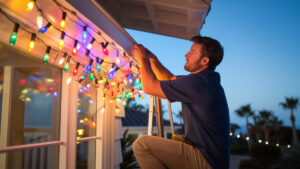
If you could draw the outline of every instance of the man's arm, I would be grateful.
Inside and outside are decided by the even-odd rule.
[[[160,82],[156,77],[154,73],[151,68],[150,60],[149,59],[146,55],[145,50],[142,46],[139,46],[135,45],[132,51],[133,54],[140,64],[141,65],[140,70],[142,83],[144,92],[150,95],[157,96],[166,99],[166,97],[161,88],[160,83]]]
[[[176,79],[176,76],[175,76],[167,69],[161,64],[157,58],[150,50],[146,49],[144,50],[146,50],[146,54],[147,54],[150,60],[151,66],[152,69],[158,80],[172,80]]]

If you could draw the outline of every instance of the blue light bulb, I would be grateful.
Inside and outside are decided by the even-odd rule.
[[[83,27],[82,38],[83,42],[86,42],[87,38],[87,27],[85,26]]]
[[[131,84],[133,82],[131,74],[127,74],[128,82]]]
[[[89,73],[91,69],[91,65],[88,65],[86,68],[85,73],[88,74]]]
[[[47,25],[43,27],[39,30],[39,34],[42,34],[46,32],[51,25],[51,23],[48,23]]]
[[[115,79],[116,77],[116,72],[114,68],[113,70],[111,70],[108,76],[109,81],[111,79]]]

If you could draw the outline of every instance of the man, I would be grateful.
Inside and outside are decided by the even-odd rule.
[[[185,55],[186,61],[184,68],[192,74],[184,76],[175,76],[166,69],[150,51],[146,49],[141,45],[135,45],[132,50],[132,53],[141,66],[140,70],[143,87],[145,93],[167,99],[172,102],[177,101],[182,103],[182,107],[185,133],[184,138],[186,143],[175,141],[153,136],[141,136],[133,143],[133,148],[136,158],[142,169],[229,169],[229,113],[226,98],[222,87],[220,84],[220,77],[218,73],[214,71],[216,67],[223,59],[223,49],[221,45],[218,41],[208,37],[195,36],[191,40],[194,42],[189,52]]]

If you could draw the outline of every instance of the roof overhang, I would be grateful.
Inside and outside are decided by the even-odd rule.
[[[205,22],[205,19],[210,10],[211,0],[91,0],[94,4],[98,4],[104,7],[123,27],[148,32],[170,36],[179,38],[188,39],[195,35],[199,35],[202,27]]]

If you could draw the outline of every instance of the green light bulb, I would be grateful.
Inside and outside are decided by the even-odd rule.
[[[49,54],[47,52],[43,57],[43,63],[46,64],[48,62],[49,58]]]
[[[64,67],[64,71],[67,72],[68,72],[69,68],[69,63],[67,62]]]
[[[133,95],[131,93],[127,93],[125,96],[127,98],[129,98]]]
[[[127,103],[126,101],[123,101],[123,107],[126,107]]]
[[[10,45],[13,46],[16,42],[17,38],[17,34],[14,32],[13,32],[10,37]]]
[[[91,73],[89,79],[91,81],[93,81],[94,77],[93,73]]]
[[[137,80],[136,78],[135,82],[135,86],[139,86],[139,82],[140,83],[138,78]]]
[[[99,72],[101,71],[101,64],[97,63],[96,68],[98,73]]]

